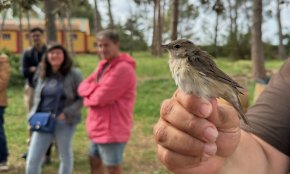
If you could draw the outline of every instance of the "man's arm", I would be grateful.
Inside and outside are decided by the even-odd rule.
[[[216,100],[207,101],[195,96],[186,94],[179,89],[171,99],[164,102],[161,109],[160,119],[154,129],[154,133],[157,144],[157,152],[161,161],[168,169],[177,174],[190,174],[231,173],[242,174],[247,173],[251,174],[280,173],[287,173],[289,166],[289,158],[271,146],[254,136],[240,129],[240,123],[237,112],[231,106],[225,105],[218,105]]]

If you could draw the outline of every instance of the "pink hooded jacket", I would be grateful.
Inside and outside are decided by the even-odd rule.
[[[78,92],[84,99],[84,106],[88,107],[88,112],[86,122],[86,129],[90,140],[96,143],[105,143],[128,142],[131,133],[133,116],[133,111],[136,94],[136,75],[135,71],[136,67],[135,61],[126,53],[121,53],[119,56],[113,59],[106,68],[104,72],[102,73],[104,66],[107,61],[106,59],[100,61],[97,71],[94,72],[79,85]],[[97,76],[103,73],[98,83],[97,81]]]

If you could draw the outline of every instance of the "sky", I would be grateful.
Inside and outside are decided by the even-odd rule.
[[[264,40],[271,42],[272,42],[277,45],[278,43],[278,35],[277,37],[278,29],[278,25],[276,20],[272,19],[273,20],[265,20],[263,25],[262,28],[264,36]],[[290,0],[289,3],[281,5],[281,12],[282,30],[283,34],[290,34]],[[271,10],[274,6],[276,9],[275,1],[272,0],[271,5],[266,9],[264,10]]]
[[[196,35],[192,39],[197,41],[200,44],[207,44],[213,42],[213,33],[215,22],[215,18],[216,18],[214,13],[210,14],[201,14],[201,17],[197,19],[195,25],[191,27],[195,34]],[[135,4],[130,0],[112,0],[112,10],[115,20],[116,21],[120,21],[120,23],[125,23],[126,19],[130,17],[130,13],[135,12],[137,9]],[[265,19],[262,26],[263,36],[263,40],[269,42],[273,44],[278,44],[278,35],[277,37],[278,29],[276,20],[272,19]],[[290,33],[290,4],[285,4],[281,6],[282,10],[281,18],[282,18],[283,33]],[[218,39],[220,44],[223,44],[225,38],[227,34],[228,26],[228,21],[220,20],[219,30],[220,34]],[[98,1],[98,6],[103,18],[106,20],[107,18],[107,6],[106,1]],[[270,0],[271,5],[264,9],[264,11],[272,10],[275,15],[276,5],[274,0]],[[144,31],[146,38],[149,44],[151,39],[151,34],[147,31],[148,32]],[[205,30],[200,26],[205,25],[205,21],[207,22],[206,27],[209,31],[205,33]],[[200,3],[196,0],[190,0],[196,3]],[[93,0],[89,1],[93,4]],[[240,19],[241,23],[243,19]]]
[[[203,12],[205,13],[200,13],[200,17],[197,18],[193,23],[187,24],[191,32],[193,31],[194,34],[192,38],[186,38],[193,40],[197,44],[204,45],[213,43],[214,30],[216,17],[215,13]],[[127,18],[130,18],[130,14],[138,12],[138,9],[133,0],[111,0],[112,12],[114,16],[114,20],[119,23],[124,24]],[[263,25],[262,24],[263,40],[269,42],[276,45],[278,44],[278,32],[277,21],[272,16],[272,19],[268,19],[264,18]],[[288,4],[283,4],[281,7],[281,14],[283,30],[284,34],[290,33],[290,0]],[[225,43],[225,39],[227,36],[229,28],[229,20],[220,19],[219,29],[218,42],[221,45]],[[150,21],[143,21],[143,32],[145,36],[145,40],[149,45],[151,42],[152,34],[152,30],[148,30],[148,26],[148,25],[152,25],[153,9],[147,15]],[[103,24],[105,27],[108,20],[107,9],[107,2],[104,0],[98,0],[98,8],[102,16],[103,20]],[[271,14],[275,15],[276,11],[276,0],[269,0],[270,4],[263,9],[265,13],[270,10],[274,13]],[[245,29],[246,23],[244,21],[243,17],[238,19],[238,23],[243,23],[241,30]],[[188,0],[198,5],[201,2],[198,0]],[[89,0],[93,6],[93,0]],[[40,12],[40,13],[44,18],[44,14]],[[184,29],[182,29],[182,33],[184,33]],[[36,8],[35,10],[41,10]],[[183,26],[179,28],[184,28]],[[147,26],[144,26],[145,23]]]

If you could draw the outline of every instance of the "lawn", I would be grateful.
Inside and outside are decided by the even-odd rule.
[[[168,68],[166,55],[162,58],[157,58],[153,57],[148,53],[143,52],[133,53],[137,63],[137,74],[138,78],[137,97],[134,114],[134,125],[131,139],[126,148],[123,167],[126,174],[167,174],[169,173],[159,162],[156,157],[154,140],[152,134],[152,130],[154,123],[158,120],[160,103],[165,99],[171,96],[176,87],[172,79]],[[5,128],[6,128],[10,153],[9,161],[11,169],[7,174],[20,174],[24,173],[25,161],[19,156],[27,150],[26,137],[27,139],[27,128],[26,119],[23,101],[23,90],[22,86],[14,86],[10,85],[8,92],[9,100],[9,106],[6,111],[5,120],[6,118]],[[74,153],[74,174],[89,174],[89,169],[87,153],[88,141],[84,127],[86,109],[84,107],[83,112],[83,121],[79,125],[75,134],[73,143]],[[254,85],[251,74],[251,62],[246,60],[232,61],[222,58],[216,60],[219,67],[232,76],[242,76],[247,78],[249,94],[250,94],[249,100],[252,100]],[[94,70],[98,62],[98,58],[93,55],[78,55],[76,59],[76,64],[80,69],[85,77]],[[53,148],[53,161],[51,165],[43,167],[43,174],[53,174],[57,173],[59,163],[56,150]],[[267,61],[266,64],[267,69],[276,70],[281,66],[282,62],[277,60],[275,61]]]

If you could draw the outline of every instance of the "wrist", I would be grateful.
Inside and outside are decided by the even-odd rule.
[[[223,160],[223,164],[220,169],[218,173],[221,174],[230,174],[234,173],[237,174],[241,174],[248,173],[243,170],[245,166],[244,165],[241,161],[244,161],[240,159],[244,158],[243,157],[243,155],[247,150],[243,147],[245,147],[243,143],[245,141],[244,134],[246,132],[241,131],[240,134],[239,138],[238,143],[231,153],[227,156],[221,157]]]
[[[235,162],[236,162],[233,154],[232,156],[226,157],[223,158],[223,163],[218,173],[219,174],[231,174],[233,173],[238,174],[239,172],[237,171],[240,171],[235,169],[240,169],[236,167]]]
[[[268,165],[267,160],[267,159],[262,148],[261,148],[259,143],[254,139],[253,135],[250,134],[244,131],[242,131],[240,141],[236,149],[231,156],[229,156],[225,159],[223,168],[222,168],[220,173],[225,174],[232,174],[230,173],[241,174],[247,173],[264,174],[269,173],[267,165]]]

